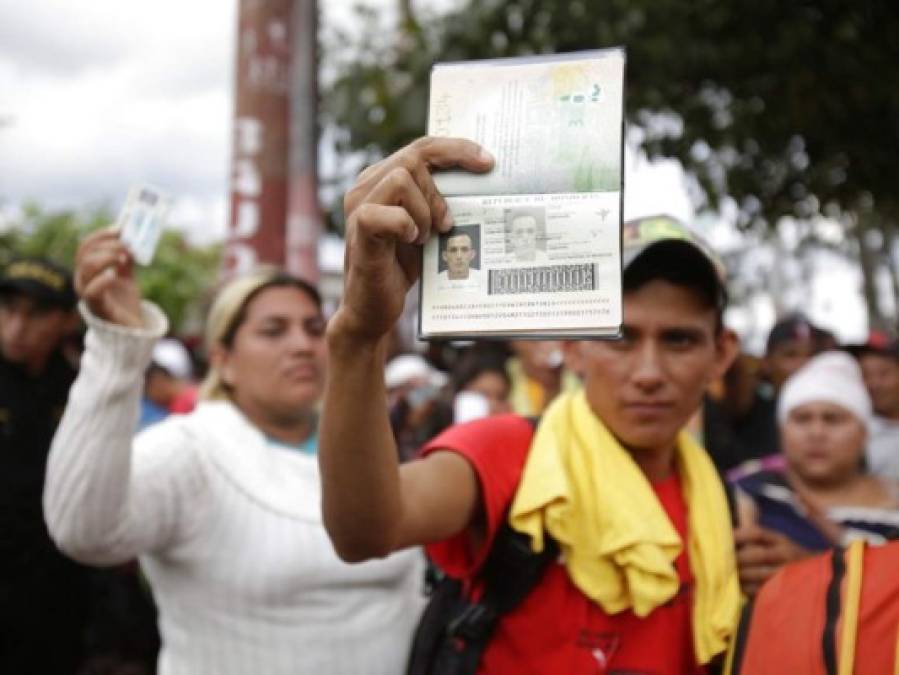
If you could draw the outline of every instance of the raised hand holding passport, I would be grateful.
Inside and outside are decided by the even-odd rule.
[[[345,290],[341,307],[330,323],[332,334],[339,332],[367,339],[379,339],[391,329],[401,313],[406,293],[420,274],[421,257],[419,245],[428,239],[433,230],[446,231],[453,223],[447,217],[446,205],[436,188],[431,173],[435,169],[457,167],[476,172],[485,172],[493,166],[493,158],[472,141],[449,138],[421,138],[362,172],[353,188],[345,195],[344,208],[347,218],[347,239],[345,269]]]

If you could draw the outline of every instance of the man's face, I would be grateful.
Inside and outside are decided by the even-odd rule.
[[[879,415],[891,419],[899,419],[899,361],[891,356],[882,354],[868,353],[862,355],[859,360],[865,384],[871,398],[874,411]]]
[[[72,327],[72,313],[61,308],[45,306],[27,295],[13,293],[0,296],[0,351],[6,360],[23,367],[32,374],[38,374],[43,368],[49,357],[60,344]]]
[[[471,238],[466,234],[461,234],[448,238],[446,248],[442,256],[447,265],[448,275],[449,279],[467,279],[469,275],[469,266],[475,255],[472,244]]]
[[[535,216],[523,215],[517,217],[512,220],[510,233],[513,252],[517,260],[533,260],[536,254],[537,222]]]
[[[836,404],[824,401],[813,401],[792,409],[781,427],[781,435],[783,452],[791,469],[807,482],[846,485],[859,471],[860,463],[863,458],[867,433],[864,424],[848,410]]]
[[[661,280],[654,280],[624,295],[623,338],[616,341],[584,341],[568,343],[569,367],[583,374],[587,398],[592,409],[623,445],[633,453],[655,456],[673,449],[678,433],[697,409],[708,384],[726,370],[736,354],[737,344],[728,331],[716,332],[716,311],[706,306],[693,290]]]
[[[811,339],[792,339],[780,343],[774,346],[769,354],[765,358],[765,366],[768,378],[775,389],[779,391],[785,380],[801,368],[815,354],[815,345]]]

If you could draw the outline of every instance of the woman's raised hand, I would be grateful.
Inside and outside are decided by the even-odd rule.
[[[130,254],[119,238],[119,231],[115,228],[107,228],[91,234],[82,241],[77,252],[74,278],[76,290],[94,315],[106,321],[128,327],[139,327],[143,326],[140,292],[134,276],[134,263]]]

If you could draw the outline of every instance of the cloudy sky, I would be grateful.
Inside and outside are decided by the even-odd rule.
[[[1,208],[12,209],[30,198],[48,207],[76,207],[105,203],[117,209],[132,182],[145,181],[163,186],[177,198],[172,222],[200,240],[220,238],[225,230],[236,7],[236,0],[158,0],[148,3],[95,0],[75,3],[64,0],[0,0],[0,197]],[[629,158],[627,215],[666,210],[686,218],[691,211],[675,164],[651,169]],[[352,24],[352,0],[329,0],[320,3],[326,24]],[[325,166],[329,148],[321,148]]]
[[[131,183],[145,181],[164,187],[176,198],[170,222],[201,243],[222,238],[226,230],[226,203],[231,122],[236,0],[157,0],[152,3],[93,0],[74,2],[63,0],[0,0],[0,222],[28,199],[50,208],[107,205],[117,210]],[[626,163],[625,218],[664,211],[688,220],[693,214],[678,165],[669,161],[652,166],[629,153]],[[809,312],[823,323],[857,335],[864,321],[857,297],[844,291],[857,285],[857,276],[852,269],[839,274],[830,265],[827,286],[816,285]],[[352,20],[354,0],[320,0],[326,30],[335,25],[364,29]],[[750,324],[769,324],[774,316],[770,303],[750,315]],[[333,154],[325,143],[320,152],[324,168]],[[390,7],[394,0],[367,0],[369,4]]]
[[[50,207],[77,207],[104,202],[117,208],[131,182],[148,181],[170,188],[178,197],[177,218],[180,224],[212,236],[223,231],[231,103],[230,99],[235,3],[229,0],[194,0],[189,3],[161,0],[149,4],[104,0],[75,3],[60,0],[35,0],[27,3],[0,0],[0,119],[0,197],[8,208],[30,198]]]

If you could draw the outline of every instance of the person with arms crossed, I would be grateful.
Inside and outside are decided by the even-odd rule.
[[[558,542],[562,555],[519,606],[501,617],[477,671],[482,674],[525,673],[539,674],[616,672],[699,673],[725,649],[736,624],[740,596],[726,493],[710,459],[681,429],[699,405],[706,384],[725,371],[737,347],[720,323],[725,291],[712,260],[691,238],[647,242],[625,254],[623,338],[618,341],[568,342],[565,353],[574,370],[584,375],[584,390],[558,397],[542,417],[535,433],[528,420],[512,415],[481,419],[446,431],[424,447],[424,458],[398,466],[387,417],[382,373],[389,331],[400,315],[405,294],[418,275],[416,249],[434,230],[445,231],[453,222],[428,170],[454,166],[478,172],[490,169],[492,157],[468,140],[423,138],[364,171],[345,198],[348,238],[344,297],[328,328],[330,367],[321,427],[324,521],[337,551],[347,561],[361,561],[425,543],[433,560],[450,576],[472,581],[504,522],[529,536],[533,550],[542,550],[547,533]]]

